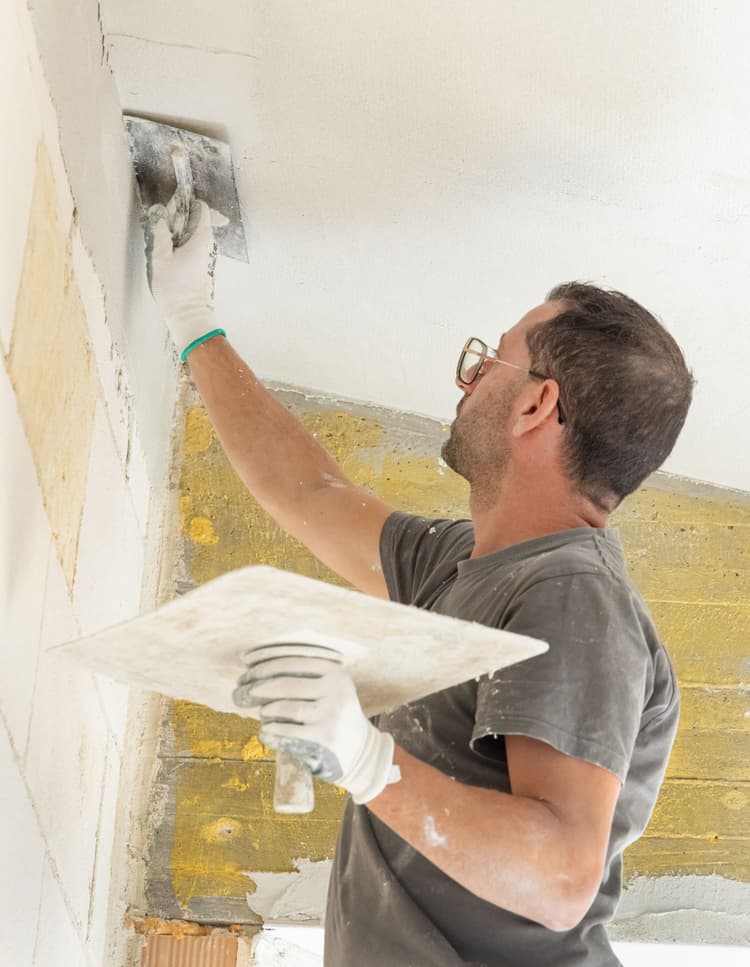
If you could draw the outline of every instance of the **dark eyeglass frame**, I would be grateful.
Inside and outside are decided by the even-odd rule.
[[[456,370],[456,376],[459,382],[465,385],[470,385],[483,373],[485,362],[492,362],[501,364],[525,373],[535,379],[544,380],[553,378],[531,369],[527,369],[499,358],[497,352],[491,348],[482,340],[477,337],[470,337],[464,345],[461,351]],[[477,366],[471,379],[467,380],[462,377],[461,372],[464,360],[468,352],[480,358],[482,362]],[[564,425],[566,421],[559,399],[557,404],[558,412],[558,421],[560,425]],[[479,344],[482,348],[479,352],[471,344]]]

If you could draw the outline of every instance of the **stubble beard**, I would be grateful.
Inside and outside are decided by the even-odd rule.
[[[476,507],[493,505],[500,491],[509,466],[511,452],[507,426],[517,392],[516,385],[508,385],[497,399],[484,401],[482,406],[468,414],[459,412],[451,425],[449,437],[442,445],[441,455],[447,466],[466,480],[470,484],[472,505]]]
[[[457,415],[450,427],[449,435],[442,445],[441,450],[441,457],[448,467],[469,482],[469,477],[465,468],[471,466],[470,448],[466,444],[466,438],[458,424],[461,416]]]

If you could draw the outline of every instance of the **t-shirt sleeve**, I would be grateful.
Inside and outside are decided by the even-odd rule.
[[[602,573],[581,573],[540,580],[521,593],[507,611],[502,627],[506,630],[543,639],[549,643],[549,652],[506,668],[480,681],[472,746],[477,752],[492,756],[493,737],[517,733],[544,741],[563,753],[594,763],[616,774],[624,782],[639,729],[649,680],[650,655],[628,589]]]
[[[440,564],[453,559],[460,553],[460,549],[473,544],[473,532],[470,522],[464,520],[430,519],[396,511],[388,517],[381,532],[380,545],[381,563],[389,595],[392,600],[407,604],[413,603],[421,586]]]

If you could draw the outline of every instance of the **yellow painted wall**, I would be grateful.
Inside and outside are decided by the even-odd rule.
[[[5,361],[32,452],[60,563],[71,593],[74,583],[80,526],[83,511],[95,408],[98,391],[98,377],[89,342],[87,322],[72,264],[71,237],[76,226],[65,227],[60,218],[57,188],[45,142],[39,141],[36,160],[36,171],[27,238],[10,350]]]
[[[626,855],[626,876],[710,873],[750,882],[750,702],[743,683],[748,681],[750,624],[750,503],[730,499],[715,489],[681,486],[661,477],[629,499],[613,521],[621,529],[631,572],[650,604],[676,666],[683,693],[683,719],[662,795],[647,833]],[[316,811],[309,818],[285,817],[272,813],[272,761],[246,720],[175,702],[170,713],[172,752],[186,760],[176,772],[174,832],[169,860],[173,894],[187,911],[194,896],[237,897],[254,888],[243,871],[292,871],[294,857],[321,859],[332,856],[343,799],[337,791],[318,783]],[[248,495],[226,461],[200,405],[187,408],[179,487],[181,542],[180,580],[198,584],[245,564],[262,563],[341,583],[299,544],[285,536]],[[283,393],[282,398],[333,453],[349,476],[401,509],[429,516],[467,516],[467,491],[464,482],[438,463],[442,429],[436,424],[364,407],[337,407],[305,399],[301,394]]]

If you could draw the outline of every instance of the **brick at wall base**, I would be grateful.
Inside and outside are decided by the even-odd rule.
[[[147,936],[142,953],[141,967],[239,967],[238,960],[239,943],[236,936],[226,933],[214,933],[206,936],[178,936],[159,934]]]

